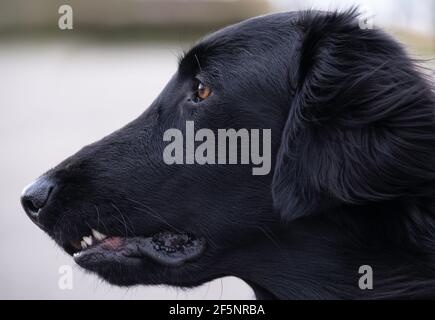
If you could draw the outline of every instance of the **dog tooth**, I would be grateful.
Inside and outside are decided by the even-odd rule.
[[[100,241],[105,239],[106,237],[107,239],[107,236],[101,233],[94,229],[92,229],[92,235],[93,235],[95,239]]]
[[[83,241],[88,245],[91,246],[93,242],[93,240],[92,236],[87,236],[89,237],[83,237]]]
[[[86,249],[87,247],[87,243],[86,242],[82,240],[80,243],[82,248],[82,249]]]

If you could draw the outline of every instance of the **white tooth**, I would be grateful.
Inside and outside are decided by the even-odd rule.
[[[85,241],[81,241],[81,245],[82,249],[88,248],[87,247],[87,243]]]
[[[101,233],[96,230],[92,229],[92,233],[95,239],[100,240],[98,241],[104,240],[107,236]]]
[[[92,238],[92,236],[87,236],[89,237],[83,237],[83,241],[88,245],[91,246],[93,241]]]
[[[81,254],[81,252],[77,252],[73,254],[74,259],[75,258],[78,258]]]

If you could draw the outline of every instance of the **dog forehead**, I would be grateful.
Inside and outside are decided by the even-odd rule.
[[[194,64],[205,64],[209,61],[218,59],[219,62],[228,62],[244,58],[247,54],[252,57],[261,52],[286,42],[290,41],[289,34],[291,27],[293,21],[299,16],[299,12],[288,12],[268,15],[252,18],[221,29],[204,37],[185,54],[180,62],[181,66],[184,62]]]
[[[268,31],[273,33],[288,28],[292,22],[302,13],[298,12],[286,12],[284,13],[279,13],[260,16],[245,20],[241,22],[228,26],[206,36],[201,42],[210,42],[212,43],[221,41],[227,39],[239,40],[240,37],[259,36],[257,37],[269,36]]]

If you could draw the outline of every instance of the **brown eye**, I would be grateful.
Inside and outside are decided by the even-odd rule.
[[[205,85],[201,82],[198,83],[197,92],[196,94],[198,99],[199,100],[201,101],[206,99],[210,96],[211,92],[210,88]]]

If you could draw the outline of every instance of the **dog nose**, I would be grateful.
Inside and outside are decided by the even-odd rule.
[[[26,187],[23,192],[21,198],[21,202],[24,209],[28,216],[32,219],[38,218],[41,211],[47,203],[54,188],[55,184],[48,178],[42,177],[35,182]]]

